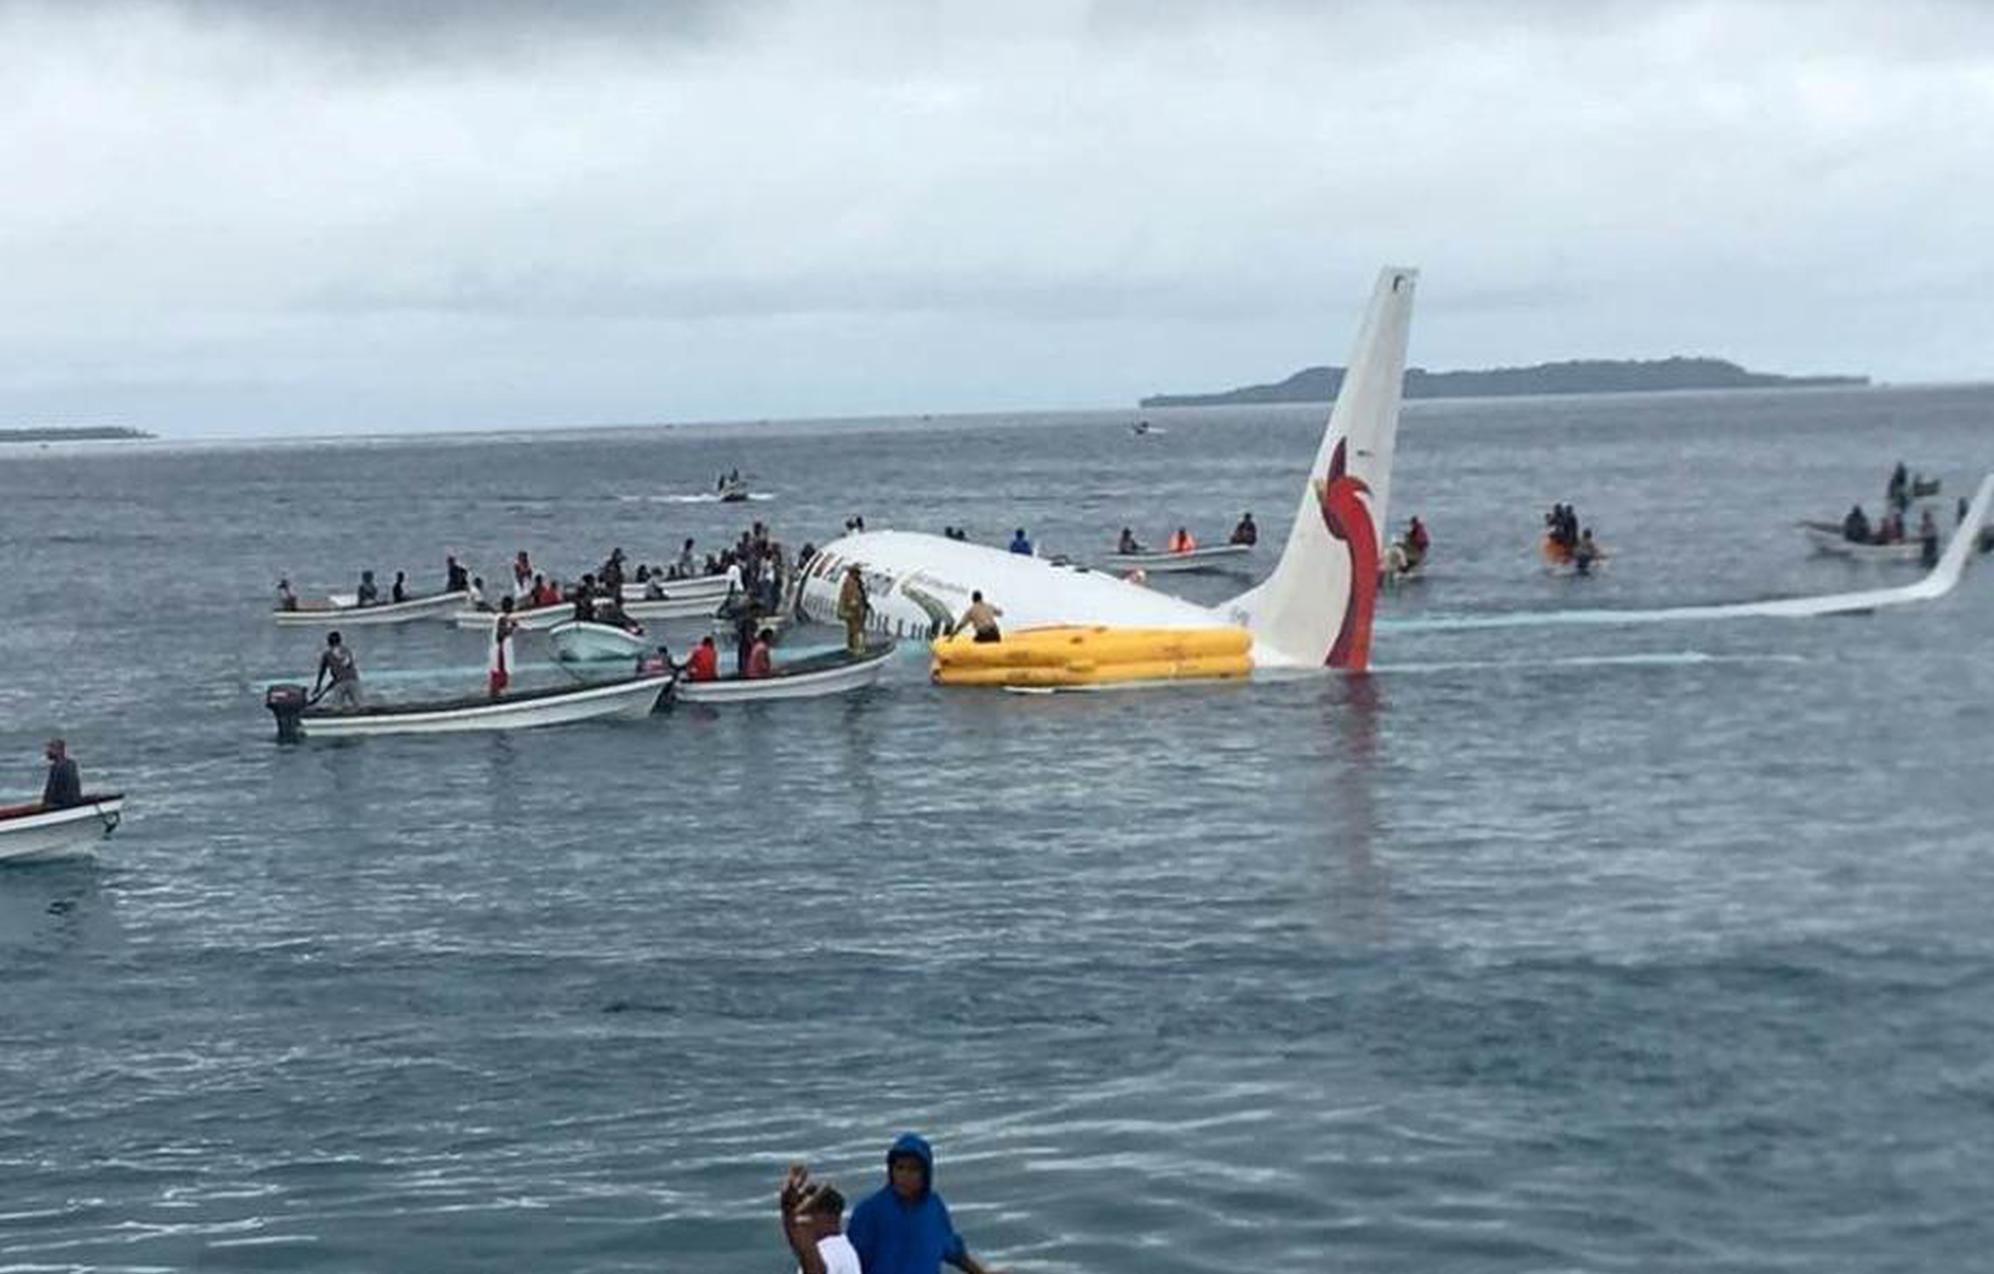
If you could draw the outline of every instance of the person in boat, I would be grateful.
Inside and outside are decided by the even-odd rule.
[[[1925,508],[1921,514],[1918,535],[1921,564],[1928,569],[1936,565],[1939,557],[1939,534],[1936,521],[1930,508]]]
[[[446,560],[446,592],[463,592],[468,590],[470,576],[466,568],[462,566],[454,555],[447,555]]]
[[[979,643],[992,643],[1001,641],[1001,631],[997,621],[1002,611],[990,605],[979,590],[972,592],[970,604],[963,614],[950,629],[949,635],[953,636],[966,628],[973,630],[973,641]]]
[[[744,602],[733,609],[730,615],[734,629],[736,661],[735,676],[746,677],[757,633],[760,627],[756,613],[752,605]]]
[[[397,571],[391,587],[391,598],[393,603],[399,604],[408,600],[406,585],[405,572]]]
[[[1121,555],[1139,555],[1145,551],[1143,547],[1133,534],[1131,528],[1125,526],[1121,530],[1117,544],[1117,553]]]
[[[533,586],[528,600],[531,606],[538,608],[558,604],[562,599],[560,590],[557,585],[542,574],[536,573],[533,578]]]
[[[379,589],[375,582],[373,570],[363,570],[360,582],[356,590],[356,605],[362,607],[377,605],[379,601]]]
[[[335,708],[357,708],[361,706],[360,679],[356,661],[350,648],[344,645],[341,633],[336,630],[328,633],[314,681],[312,699],[317,702],[323,685]]]
[[[1910,497],[1909,476],[1904,463],[1900,460],[1896,465],[1889,479],[1887,487],[1887,504],[1890,509],[1901,510],[1908,506]]]
[[[640,562],[633,578],[633,582],[640,585],[648,584],[652,578],[653,568],[647,564]]]
[[[896,1139],[887,1154],[887,1183],[853,1209],[846,1235],[858,1255],[865,1274],[938,1274],[944,1261],[968,1274],[995,1274],[969,1253],[962,1237],[956,1232],[947,1205],[933,1187],[933,1153],[926,1140],[910,1132]]]
[[[1572,550],[1572,563],[1576,574],[1587,575],[1601,555],[1590,528],[1584,528]]]
[[[61,737],[52,737],[46,741],[44,752],[48,767],[41,803],[44,809],[68,809],[84,803],[79,769],[75,761],[67,753],[66,741]]]
[[[298,599],[293,590],[288,578],[280,578],[276,594],[277,610],[288,612],[295,612],[299,607]]]
[[[467,601],[472,609],[478,611],[486,611],[490,608],[484,597],[484,584],[482,578],[473,576],[465,590],[467,594]]]
[[[488,673],[488,698],[498,699],[508,687],[514,662],[514,649],[513,638],[520,624],[514,616],[512,598],[502,598],[500,611],[493,624]]]
[[[1241,520],[1232,531],[1229,542],[1234,545],[1252,546],[1257,544],[1258,531],[1252,515],[1249,510],[1243,514]]]
[[[613,549],[611,555],[604,562],[598,574],[602,588],[611,593],[619,594],[624,578],[624,564],[625,557],[623,549],[619,546]]]
[[[1197,547],[1195,538],[1189,533],[1187,528],[1180,526],[1170,537],[1168,543],[1168,551],[1174,554],[1179,554],[1193,552]]]
[[[574,610],[574,620],[591,623],[595,618],[596,596],[595,578],[592,573],[585,573],[572,599]]]
[[[773,629],[763,626],[758,632],[748,654],[744,675],[749,679],[765,679],[773,676],[772,645],[775,635]]]
[[[717,647],[711,635],[705,635],[690,654],[684,668],[684,674],[688,680],[696,682],[712,681],[718,679],[718,658]]]
[[[847,650],[857,655],[865,650],[864,625],[871,608],[862,574],[857,564],[847,565],[845,577],[841,585],[836,610],[837,617],[845,625]]]
[[[791,1165],[777,1201],[786,1239],[798,1263],[799,1274],[863,1274],[858,1254],[842,1233],[843,1195],[832,1186],[811,1181],[804,1165]]]
[[[641,635],[644,629],[626,613],[619,597],[607,595],[597,598],[594,607],[594,622],[620,628],[635,635]]]
[[[1859,504],[1852,507],[1842,524],[1842,532],[1845,540],[1851,543],[1866,544],[1870,542],[1872,534],[1870,522]]]
[[[1033,544],[1027,536],[1024,528],[1020,527],[1016,529],[1013,540],[1009,544],[1008,549],[1010,553],[1028,556],[1034,556]]]
[[[513,566],[514,583],[513,594],[516,600],[524,601],[531,598],[534,590],[542,577],[532,569],[528,554],[525,550],[518,550]]]

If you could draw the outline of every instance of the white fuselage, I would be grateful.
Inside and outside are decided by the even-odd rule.
[[[883,531],[848,535],[823,546],[806,570],[798,605],[803,618],[822,623],[837,624],[837,603],[848,565],[859,565],[872,611],[867,628],[894,637],[926,638],[960,618],[976,590],[1000,613],[1000,625],[1007,630],[1069,625],[1157,628],[1212,628],[1233,623],[1225,613],[1125,581],[1112,574],[922,533]]]

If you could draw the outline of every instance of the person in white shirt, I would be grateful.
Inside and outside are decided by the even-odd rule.
[[[800,1274],[863,1274],[858,1255],[842,1232],[843,1196],[832,1186],[811,1181],[803,1164],[791,1165],[778,1200],[785,1238],[798,1260]]]

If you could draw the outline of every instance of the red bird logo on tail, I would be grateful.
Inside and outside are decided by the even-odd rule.
[[[1350,585],[1340,629],[1326,661],[1328,667],[1358,672],[1367,670],[1380,560],[1376,534],[1368,507],[1369,487],[1360,479],[1346,473],[1346,440],[1338,441],[1325,478],[1317,483],[1320,511],[1331,537],[1345,545],[1350,557]]]

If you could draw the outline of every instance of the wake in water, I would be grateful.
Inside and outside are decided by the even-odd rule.
[[[614,497],[617,501],[625,503],[644,503],[686,505],[715,504],[723,503],[723,497],[717,493],[707,492],[690,494],[680,493],[621,495]],[[746,502],[765,502],[774,500],[777,496],[771,492],[749,492],[746,497]]]

